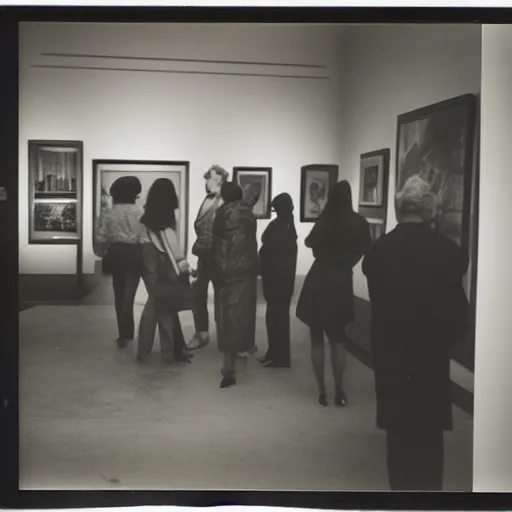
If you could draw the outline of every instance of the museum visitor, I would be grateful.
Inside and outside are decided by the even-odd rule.
[[[377,427],[387,431],[387,465],[391,490],[413,490],[442,491],[444,454],[443,443],[443,431],[452,429],[452,411],[449,348],[465,334],[468,316],[468,303],[463,286],[463,279],[468,267],[468,258],[460,246],[430,226],[436,215],[437,202],[427,182],[418,176],[412,176],[396,196],[397,227],[377,240],[363,260],[362,269],[367,278],[371,305],[371,337],[377,405]]]

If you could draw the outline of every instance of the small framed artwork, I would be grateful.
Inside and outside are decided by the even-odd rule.
[[[362,154],[360,162],[360,182],[359,207],[380,208],[385,207],[385,197],[388,179],[389,169],[390,153],[389,148]]]
[[[127,176],[137,177],[141,182],[142,190],[135,203],[142,207],[145,203],[147,194],[154,181],[160,178],[167,178],[173,182],[178,197],[179,207],[176,212],[177,230],[178,238],[183,254],[187,253],[188,232],[189,184],[189,162],[183,161],[104,160],[93,160],[93,248],[96,256],[102,256],[95,235],[100,214],[112,208],[112,199],[110,195],[110,187],[119,178]]]
[[[82,214],[82,187],[83,143],[79,141],[53,141],[32,140],[28,142],[29,162],[29,203],[30,207],[29,224],[29,244],[76,244],[81,238]]]
[[[253,213],[257,219],[270,219],[270,204],[272,197],[272,168],[268,167],[234,167],[233,172],[233,181],[239,184],[244,192],[244,197],[252,187],[260,190],[260,194],[258,199],[253,208]]]
[[[385,223],[383,219],[367,218],[369,224],[371,237],[373,243],[385,233]]]
[[[300,217],[300,222],[315,222],[322,212],[327,201],[329,190],[337,183],[339,170],[338,165],[313,164],[301,167]]]

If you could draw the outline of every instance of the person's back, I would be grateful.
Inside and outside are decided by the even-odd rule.
[[[468,266],[468,260],[460,247],[430,226],[436,215],[437,205],[427,183],[418,176],[413,176],[397,195],[396,201],[399,224],[392,232],[378,239],[364,258],[362,268],[367,278],[371,305],[371,332],[377,406],[377,427],[387,431],[387,458],[390,483],[393,490],[441,490],[443,475],[443,430],[452,430],[452,406],[450,392],[450,347],[463,336],[467,322],[468,304],[462,281]]]
[[[379,326],[383,323],[387,324],[386,337],[381,341],[387,345],[400,343],[402,337],[417,350],[427,353],[433,349],[437,342],[443,344],[456,335],[454,321],[453,308],[460,304],[461,282],[467,268],[467,261],[460,247],[440,233],[425,224],[415,223],[404,223],[398,225],[393,231],[379,239],[372,250],[371,257],[366,260],[365,265],[372,308],[372,328],[375,332],[374,344],[380,343]],[[429,340],[427,346],[422,346],[422,339]],[[396,346],[396,350],[408,348]],[[422,325],[422,329],[418,331],[418,325]]]

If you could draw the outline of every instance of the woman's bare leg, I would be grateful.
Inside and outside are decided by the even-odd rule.
[[[336,405],[343,406],[347,404],[343,383],[343,379],[346,362],[346,349],[342,341],[330,339],[331,359],[332,368],[335,385],[335,401]]]
[[[327,404],[325,378],[325,356],[324,337],[323,330],[311,329],[311,360],[314,374],[317,381],[319,392],[319,403],[325,407]]]

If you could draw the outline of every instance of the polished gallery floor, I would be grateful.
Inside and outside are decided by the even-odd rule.
[[[292,320],[293,350],[293,369],[264,369],[253,357],[241,363],[237,386],[224,390],[219,388],[221,359],[213,339],[211,345],[196,354],[191,365],[165,366],[160,360],[157,340],[152,358],[143,367],[134,363],[132,346],[121,351],[113,347],[116,333],[113,307],[95,297],[80,306],[37,306],[20,312],[20,489],[217,489],[294,490],[387,490],[384,434],[374,427],[373,372],[350,355],[347,361],[346,388],[351,404],[345,409],[318,406],[315,385],[310,366],[307,330],[296,320]],[[471,491],[472,445],[472,418],[454,407],[455,430],[445,434],[446,454],[445,491]],[[265,348],[264,306],[258,307],[257,343],[260,356]],[[187,338],[193,331],[191,314],[182,314],[182,322]],[[143,308],[138,304],[136,310],[137,321]],[[327,359],[327,375],[332,386]]]

